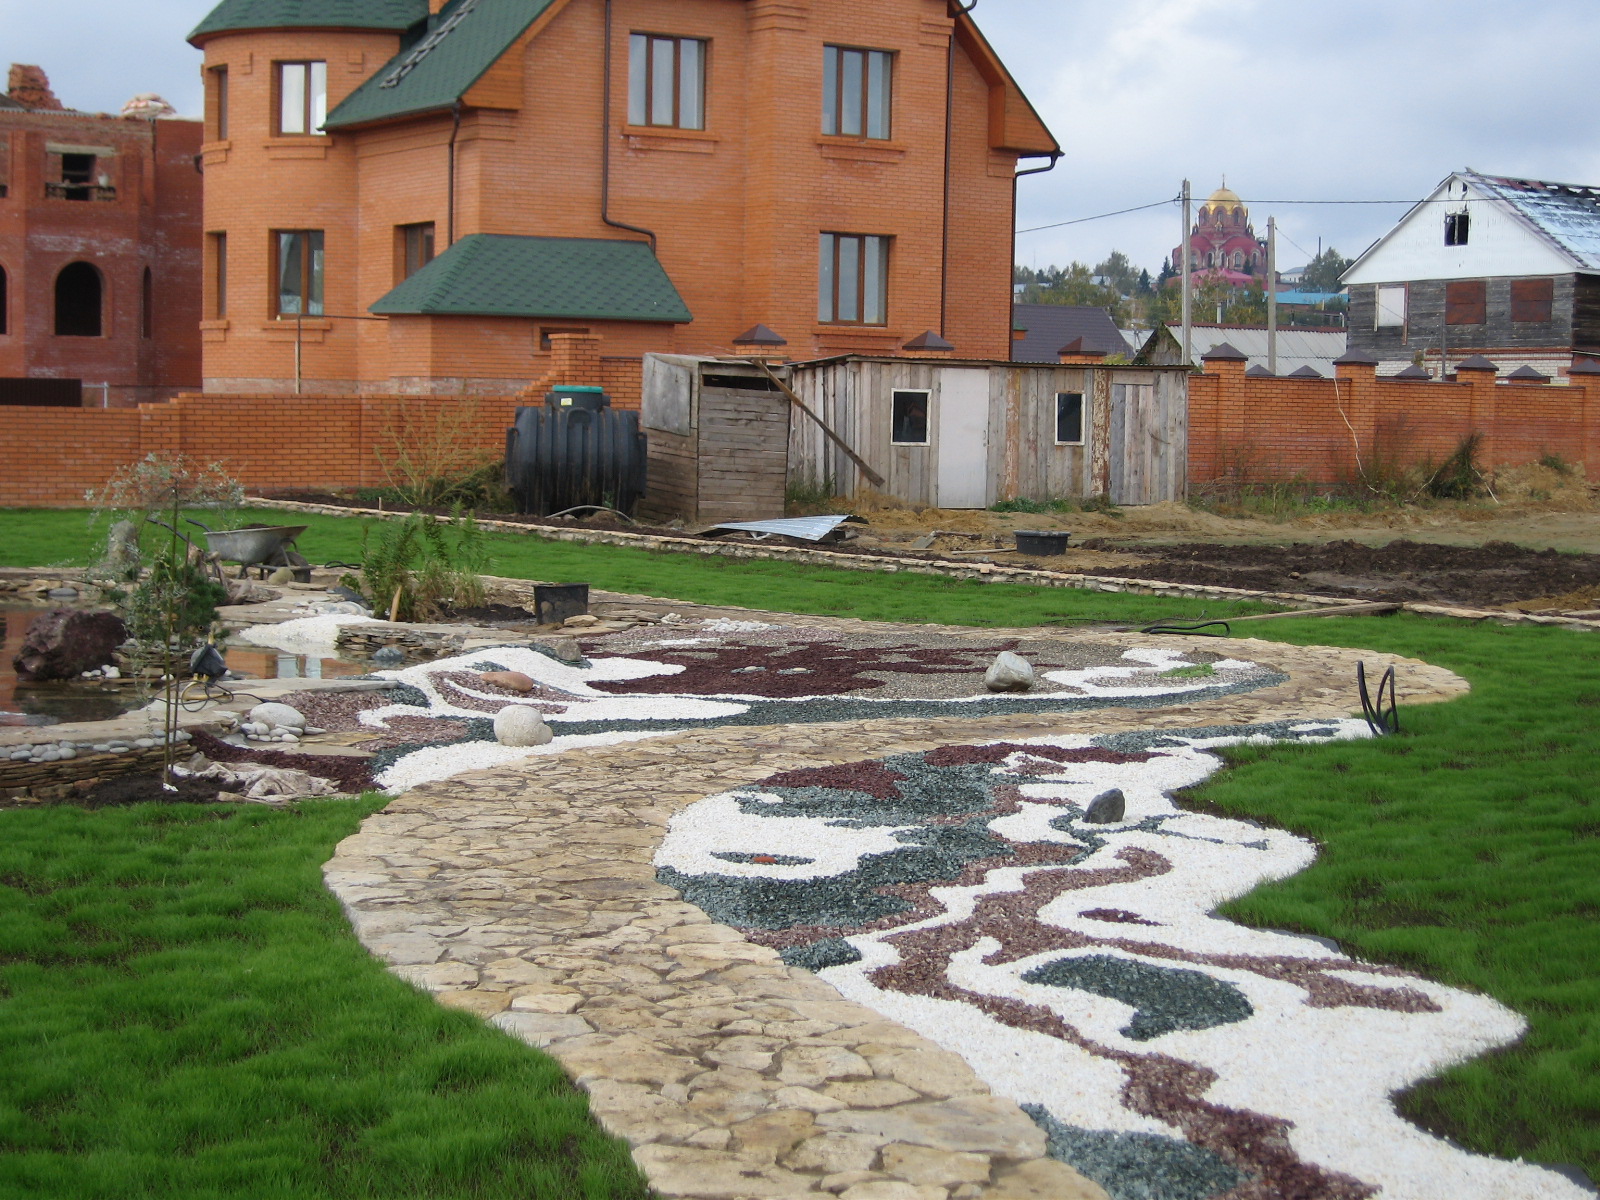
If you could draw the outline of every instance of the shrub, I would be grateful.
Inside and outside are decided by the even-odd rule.
[[[400,520],[385,522],[364,538],[362,575],[358,581],[349,576],[347,581],[361,591],[376,614],[391,614],[399,620],[433,620],[452,610],[482,605],[485,596],[481,577],[489,563],[482,532],[471,513],[464,515],[457,509],[446,524],[422,513],[412,512]]]
[[[1463,439],[1446,459],[1428,473],[1421,490],[1434,499],[1471,499],[1484,491],[1484,477],[1477,464],[1477,455],[1482,439],[1481,433],[1473,432]]]
[[[362,489],[368,502],[382,499],[412,508],[461,508],[509,511],[511,507],[499,447],[485,447],[481,441],[482,420],[480,403],[472,398],[461,398],[421,408],[401,408],[391,413],[373,450],[388,486],[382,489]]]

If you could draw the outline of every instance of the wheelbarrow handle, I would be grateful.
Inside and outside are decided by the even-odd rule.
[[[215,532],[210,527],[198,521],[191,518],[185,518],[186,522],[196,526],[208,533]]]

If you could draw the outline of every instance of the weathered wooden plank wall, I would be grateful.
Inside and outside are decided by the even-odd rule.
[[[951,371],[988,371],[985,504],[1012,497],[1039,499],[1091,496],[1109,488],[1119,503],[1149,503],[1183,497],[1186,485],[1186,390],[1182,372],[1017,364],[947,364],[907,360],[840,360],[795,369],[792,384],[808,405],[887,480],[882,490],[910,504],[939,504],[940,455],[947,452],[941,438],[940,404],[962,402],[944,392]],[[864,482],[856,466],[826,439],[816,424],[797,410],[791,415],[789,476],[799,482],[831,482],[836,494],[852,495]],[[896,390],[926,390],[929,394],[929,442],[925,445],[894,444],[891,437],[892,399]],[[1056,444],[1057,395],[1063,393],[1083,395],[1082,443]],[[1095,479],[1095,431],[1112,439],[1100,461],[1111,460],[1113,484]],[[1115,386],[1095,388],[1096,377],[1116,379]],[[964,445],[950,452],[977,452],[974,446]]]

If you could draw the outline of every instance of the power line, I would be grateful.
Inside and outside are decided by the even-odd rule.
[[[1473,197],[1461,199],[1418,200],[1414,198],[1393,200],[1377,199],[1333,199],[1255,200],[1249,201],[1249,206],[1290,205],[1312,206],[1415,205],[1430,203],[1455,205],[1477,203],[1495,203],[1496,197]],[[1016,234],[1036,232],[1084,223],[1179,203],[1179,197],[1087,217],[1040,226],[1017,229]]]
[[[1152,203],[1089,217],[1060,222],[1042,226],[1016,230],[1020,234],[1058,228],[1107,218],[1169,205],[1177,203],[1177,198]]]

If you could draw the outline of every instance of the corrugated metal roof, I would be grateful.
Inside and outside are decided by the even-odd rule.
[[[1277,338],[1277,372],[1281,377],[1308,365],[1330,379],[1334,376],[1333,360],[1343,355],[1347,347],[1346,331],[1297,328],[1279,328]],[[1195,360],[1199,359],[1226,342],[1247,357],[1247,366],[1268,366],[1268,330],[1264,327],[1225,325],[1194,325],[1191,330],[1191,344]],[[1174,338],[1181,339],[1181,326],[1169,325],[1168,329]]]
[[[745,522],[725,522],[712,526],[703,532],[703,536],[711,536],[724,531],[743,531],[755,534],[758,538],[771,535],[778,535],[816,542],[826,539],[842,523],[861,520],[847,515],[830,515],[798,518],[784,518]]]
[[[1600,188],[1535,180],[1487,176],[1468,170],[1461,175],[1485,192],[1509,205],[1514,212],[1568,256],[1581,268],[1600,269]]]
[[[1014,304],[1013,326],[1026,328],[1026,337],[1013,342],[1011,360],[1021,362],[1057,362],[1059,349],[1076,338],[1083,338],[1085,345],[1110,355],[1127,353],[1127,345],[1105,307],[1038,304]]]
[[[637,241],[474,234],[463,238],[370,307],[376,314],[527,316],[678,323],[692,321],[692,315],[647,243]]]
[[[327,119],[323,128],[336,129],[450,107],[461,98],[555,0],[452,0],[439,14],[429,34],[399,54],[337,106]]]
[[[428,15],[427,0],[222,0],[188,36],[188,40],[228,31],[270,28],[331,28],[376,29],[402,32]]]

